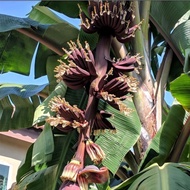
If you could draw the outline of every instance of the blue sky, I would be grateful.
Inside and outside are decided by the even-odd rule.
[[[39,2],[40,1],[0,1],[0,13],[2,14],[6,14],[14,16],[22,17],[26,17],[26,14],[30,12],[32,8],[32,6],[33,6]]]

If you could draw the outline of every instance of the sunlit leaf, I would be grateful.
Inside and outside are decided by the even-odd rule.
[[[190,91],[190,77],[186,74],[182,74],[182,75],[172,82],[170,84],[170,90],[174,98],[175,97],[187,111],[190,111],[190,101],[189,97]]]
[[[1,62],[0,67],[1,73],[4,73],[10,71],[15,72],[26,75],[29,75],[32,57],[37,44],[34,40],[27,37],[15,31],[11,31],[11,32],[0,33],[0,64]]]

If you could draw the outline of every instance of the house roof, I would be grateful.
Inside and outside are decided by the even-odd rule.
[[[41,130],[39,130],[32,128],[29,128],[25,129],[20,129],[14,130],[10,130],[6,132],[0,132],[0,134],[6,136],[10,137],[23,141],[31,143],[34,143],[41,132]]]

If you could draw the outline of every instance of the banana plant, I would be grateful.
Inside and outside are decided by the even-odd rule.
[[[74,189],[96,189],[100,190],[109,189],[151,189],[190,189],[190,169],[189,165],[190,143],[189,138],[190,130],[189,113],[190,106],[189,95],[190,89],[189,66],[189,45],[190,41],[189,28],[189,15],[190,3],[178,1],[112,1],[90,0],[88,1],[43,1],[34,6],[27,18],[21,18],[5,15],[0,15],[0,36],[2,40],[1,45],[0,68],[2,73],[10,71],[25,75],[29,74],[33,54],[35,50],[35,77],[48,76],[49,83],[42,85],[1,84],[0,89],[0,124],[0,130],[4,131],[12,129],[35,127],[41,127],[43,130],[35,143],[30,146],[17,172],[17,180],[12,189],[26,189],[30,190],[43,189],[51,190]],[[72,24],[57,16],[56,12],[81,21],[79,29]],[[164,97],[165,91],[169,91],[175,99],[173,105],[168,105]]]

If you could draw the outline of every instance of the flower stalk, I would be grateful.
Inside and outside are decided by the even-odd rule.
[[[121,102],[126,99],[128,93],[137,91],[138,82],[134,77],[130,77],[125,73],[137,70],[140,63],[140,55],[133,56],[127,55],[122,59],[116,60],[110,56],[110,49],[112,41],[114,37],[121,42],[128,42],[133,37],[135,32],[139,27],[139,25],[130,26],[133,19],[133,12],[130,1],[97,1],[93,0],[89,2],[88,12],[90,17],[87,17],[84,12],[80,11],[81,27],[85,32],[90,33],[98,32],[99,38],[95,51],[91,50],[89,45],[86,41],[84,48],[79,41],[75,42],[68,42],[69,50],[63,49],[67,56],[67,63],[59,59],[60,65],[55,68],[57,81],[63,81],[69,88],[76,89],[84,88],[88,95],[88,102],[85,110],[81,110],[75,105],[71,106],[65,99],[55,97],[51,102],[51,110],[55,114],[46,120],[54,127],[56,127],[64,132],[68,132],[77,128],[79,133],[78,142],[78,146],[75,154],[69,163],[64,168],[61,177],[63,183],[60,189],[75,189],[88,190],[88,183],[105,183],[109,177],[109,170],[105,167],[98,168],[96,165],[100,165],[106,157],[106,155],[101,147],[91,140],[91,136],[99,134],[107,130],[116,133],[116,128],[106,119],[113,116],[112,114],[98,109],[99,100],[108,102],[110,105],[128,115],[131,110]],[[94,165],[85,166],[85,156],[89,156]]]

